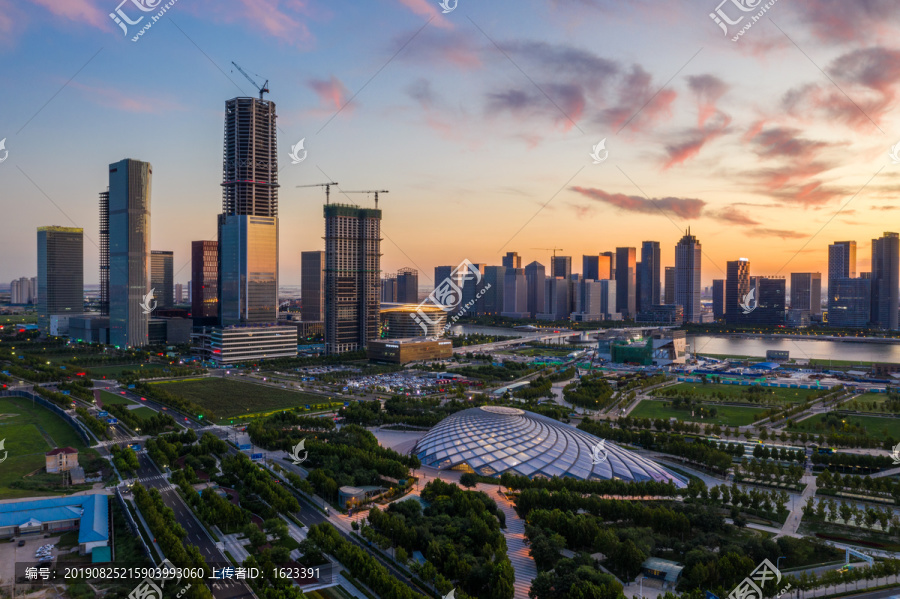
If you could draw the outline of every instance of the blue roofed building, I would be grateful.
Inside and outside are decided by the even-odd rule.
[[[108,499],[106,495],[95,494],[67,497],[63,497],[15,502],[0,504],[0,538],[21,537],[47,534],[56,535],[75,530],[79,531],[78,537],[79,553],[90,554],[97,547],[109,547],[109,524]]]

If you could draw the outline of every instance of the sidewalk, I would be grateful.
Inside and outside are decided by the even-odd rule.
[[[507,554],[512,564],[515,575],[515,581],[514,586],[516,599],[528,599],[532,582],[538,575],[536,565],[525,542],[525,522],[516,513],[512,503],[504,496],[497,493],[499,486],[479,483],[475,489],[483,492],[493,499],[504,513],[506,518],[506,528],[502,530],[506,539],[507,549]]]

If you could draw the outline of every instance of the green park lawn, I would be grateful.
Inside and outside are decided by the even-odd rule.
[[[133,414],[139,418],[145,420],[155,416],[157,412],[147,407],[142,406],[128,411]]]
[[[198,379],[152,383],[161,390],[180,396],[216,414],[220,420],[263,412],[292,408],[300,406],[329,403],[329,397],[299,392],[270,386],[214,377]]]
[[[715,408],[718,412],[715,418],[692,418],[689,411],[682,409],[677,409],[664,405],[668,402],[656,400],[642,400],[630,414],[631,417],[658,419],[665,419],[674,418],[685,421],[693,421],[726,426],[742,426],[751,424],[759,418],[764,410],[756,408],[703,404],[707,409]]]
[[[889,436],[895,439],[900,438],[900,418],[869,416],[841,415],[842,420],[851,425],[856,425],[864,428],[868,436],[878,439],[884,439]],[[823,415],[817,415],[792,424],[788,430],[816,434],[829,434],[831,430],[817,430],[816,424],[821,422]]]
[[[106,366],[98,366],[88,367],[88,372],[91,377],[95,379],[100,379],[104,377],[113,379],[120,375],[124,371],[136,371],[151,372],[155,375],[161,376],[168,365],[152,363],[144,363],[142,364],[130,364]]]
[[[48,494],[32,490],[10,488],[11,483],[22,480],[24,476],[42,470],[45,465],[44,453],[55,447],[71,446],[88,455],[95,455],[94,451],[86,448],[78,434],[65,421],[48,410],[37,405],[33,407],[30,401],[20,398],[0,398],[0,439],[4,439],[4,449],[9,457],[0,464],[0,499],[16,498],[26,496]],[[0,459],[4,455],[0,451]]]
[[[0,325],[11,324],[26,324],[37,323],[38,319],[36,314],[29,314],[27,315],[4,315],[0,316]]]
[[[717,384],[713,383],[681,383],[654,391],[653,394],[666,398],[661,394],[667,390],[674,389],[680,391],[692,391],[691,397],[704,396],[712,396],[718,392],[725,396],[724,401],[747,401],[746,392],[749,386]],[[766,387],[761,387],[765,392],[765,396],[787,403],[801,403],[809,399],[819,391],[812,389],[797,389]]]
[[[119,394],[116,394],[105,391],[100,391],[100,399],[103,404],[106,405],[110,404],[125,405],[133,404],[134,402]]]

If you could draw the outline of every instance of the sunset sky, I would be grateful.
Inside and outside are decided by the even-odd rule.
[[[674,245],[689,225],[703,245],[703,282],[724,277],[725,261],[749,257],[753,275],[826,270],[827,245],[836,240],[857,239],[860,271],[868,271],[871,239],[900,228],[897,198],[900,168],[888,154],[900,140],[900,9],[895,0],[778,0],[736,43],[731,39],[763,5],[744,13],[730,0],[720,10],[741,22],[724,33],[710,17],[720,0],[555,0],[459,0],[455,10],[443,15],[438,0],[179,0],[134,43],[130,39],[156,12],[141,12],[135,4],[156,5],[158,0],[126,0],[120,9],[133,20],[145,15],[126,35],[109,16],[121,0],[0,0],[0,139],[6,138],[7,159],[0,164],[0,282],[36,274],[36,227],[48,224],[85,228],[85,283],[98,281],[98,193],[107,187],[107,164],[128,157],[153,163],[152,249],[175,251],[176,282],[188,282],[191,240],[214,239],[221,202],[223,113],[225,100],[257,92],[231,64],[233,60],[269,87],[279,115],[281,284],[299,284],[301,250],[323,249],[323,191],[294,186],[336,180],[344,190],[383,189],[383,271],[417,266],[422,287],[430,283],[435,265],[459,263],[463,259],[495,265],[508,250],[549,266],[550,250],[560,246],[580,272],[581,256],[657,239],[665,266],[674,264]],[[291,165],[289,149],[303,138],[308,158]],[[597,165],[588,154],[604,138],[609,158]],[[333,189],[332,200],[367,203],[364,194],[346,197]]]

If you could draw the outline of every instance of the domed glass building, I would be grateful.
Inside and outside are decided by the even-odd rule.
[[[461,411],[442,420],[417,443],[413,451],[423,465],[439,469],[452,469],[475,472],[481,475],[498,477],[506,472],[531,477],[567,476],[582,480],[603,480],[616,479],[635,482],[650,481],[671,482],[680,488],[686,487],[686,480],[650,460],[571,426],[541,415],[510,407],[482,406]]]

